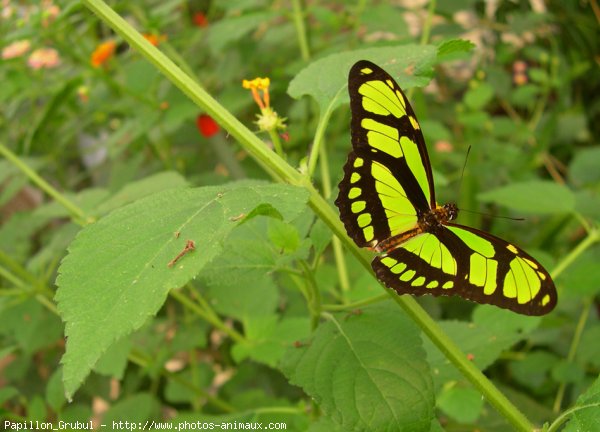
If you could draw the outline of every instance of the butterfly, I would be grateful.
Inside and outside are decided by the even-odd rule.
[[[551,311],[557,303],[557,293],[551,277],[541,264],[517,246],[483,231],[451,222],[458,216],[458,207],[454,204],[438,205],[436,201],[432,171],[420,125],[405,95],[393,78],[380,67],[363,59],[350,69],[348,84],[352,117],[351,122],[352,150],[344,167],[344,176],[339,185],[339,194],[335,202],[348,234],[359,247],[367,247],[379,253],[372,262],[372,267],[378,279],[399,294],[425,295],[457,295],[480,304],[490,304],[526,315],[543,315]]]

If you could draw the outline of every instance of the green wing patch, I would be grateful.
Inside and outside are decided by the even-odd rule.
[[[388,287],[401,294],[457,295],[479,303],[491,304],[527,315],[540,315],[548,313],[555,307],[557,300],[555,287],[549,274],[537,261],[516,246],[482,231],[450,223],[457,216],[457,207],[451,203],[441,207],[436,204],[433,180],[429,159],[419,123],[405,95],[391,76],[374,64],[364,60],[356,63],[350,71],[348,84],[352,111],[351,131],[353,148],[344,167],[344,177],[339,185],[339,194],[335,202],[340,211],[340,217],[350,237],[361,247],[368,247],[380,253],[373,261],[372,266],[378,278]]]

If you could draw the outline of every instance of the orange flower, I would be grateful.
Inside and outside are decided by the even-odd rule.
[[[200,132],[203,136],[208,138],[216,134],[220,129],[219,125],[207,114],[202,114],[197,117],[196,122],[197,127]]]
[[[103,43],[98,46],[94,51],[91,56],[91,65],[96,68],[98,68],[106,63],[113,55],[116,48],[116,42],[111,40]]]
[[[192,19],[195,26],[200,27],[204,27],[208,26],[208,21],[205,14],[201,12],[196,12],[195,14],[194,12]]]
[[[60,58],[58,53],[55,49],[51,48],[42,48],[36,50],[32,52],[28,60],[28,64],[32,69],[53,68],[60,64]]]
[[[151,43],[153,45],[158,47],[159,43],[164,41],[168,38],[167,37],[166,35],[144,34],[143,33],[143,37]]]

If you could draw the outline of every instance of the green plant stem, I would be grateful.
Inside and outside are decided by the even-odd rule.
[[[332,242],[333,253],[341,289],[341,299],[343,303],[347,303],[346,294],[350,289],[350,283],[343,249],[338,237],[333,237]],[[319,165],[321,169],[321,182],[323,191],[323,195],[326,199],[330,199],[332,191],[327,150],[325,145],[321,144],[319,147],[319,155],[321,162]],[[318,141],[325,143],[321,136]]]
[[[600,241],[600,231],[596,228],[592,228],[589,232],[586,238],[582,241],[565,257],[558,263],[551,273],[552,278],[555,279],[570,265],[586,250],[590,247],[596,242]]]
[[[427,15],[423,26],[423,30],[421,35],[420,44],[424,45],[428,43],[431,31],[433,17],[435,13],[436,6],[437,0],[430,0]]]
[[[2,155],[11,162],[22,172],[37,186],[45,192],[57,202],[67,209],[74,221],[82,226],[86,224],[86,216],[83,210],[76,205],[59,192],[35,172],[16,155],[1,143],[0,144],[0,154]]]
[[[276,130],[269,130],[269,135],[273,144],[275,151],[282,159],[285,159],[285,156],[279,135]]]
[[[307,172],[309,178],[312,178],[315,171],[318,158],[321,154],[320,150],[322,146],[324,134],[326,129],[326,127],[333,112],[334,103],[332,101],[324,113],[321,113],[315,134],[315,136],[312,147],[310,150]],[[337,100],[346,89],[342,87],[335,96],[333,101]]]
[[[179,290],[174,289],[169,292],[169,295],[175,299],[185,307],[189,309],[218,329],[224,332],[236,342],[240,343],[245,341],[245,338],[238,332],[236,330],[229,327],[219,319],[217,315],[210,309],[206,309],[205,305],[201,306],[193,302]]]
[[[587,321],[593,304],[592,298],[588,297],[581,312],[573,337],[566,361],[571,364],[574,359],[581,340],[581,336],[585,327]],[[566,382],[561,382],[557,392],[553,406],[553,412],[558,414],[560,411],[566,388]]]
[[[592,408],[596,409],[600,408],[600,403],[592,403],[588,404],[577,406],[564,411],[559,417],[557,417],[547,430],[546,432],[557,432],[561,427],[569,418],[572,414],[578,411]]]
[[[304,22],[304,14],[302,9],[301,0],[292,0],[293,12],[293,19],[297,35],[298,43],[303,61],[307,62],[310,58],[310,53],[308,41],[306,33],[306,28]]]
[[[343,305],[333,304],[326,304],[322,305],[322,310],[326,311],[333,312],[349,311],[357,309],[389,299],[389,295],[387,293],[383,293],[375,296],[352,303],[342,304]]]
[[[226,402],[211,395],[200,388],[194,385],[187,380],[163,368],[162,368],[160,372],[164,376],[190,390],[198,396],[206,399],[211,404],[224,412],[236,412],[235,408]],[[151,360],[137,352],[133,351],[128,356],[128,360],[142,368],[147,368]]]
[[[372,273],[370,262],[365,253],[361,252],[346,234],[344,228],[330,205],[318,192],[306,177],[302,175],[273,152],[268,150],[257,137],[195,82],[187,76],[169,59],[140,35],[124,20],[100,0],[84,0],[84,4],[88,7],[152,63],[185,94],[208,113],[242,145],[258,162],[262,164],[270,175],[284,182],[305,188],[309,193],[309,204],[318,217],[322,219],[339,238],[344,247],[353,253],[361,264]],[[517,431],[533,431],[533,426],[528,420],[467,358],[431,317],[424,311],[411,296],[397,296],[392,290],[387,290],[388,295],[410,316],[431,340],[461,372],[508,421]]]

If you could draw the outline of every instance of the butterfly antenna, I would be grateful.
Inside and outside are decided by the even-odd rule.
[[[464,162],[461,173],[459,184],[459,188],[458,192],[457,197],[460,197],[461,188],[462,188],[464,174],[468,160],[469,155],[471,150],[471,146],[470,144],[467,150]]]
[[[481,212],[464,209],[461,208],[460,211],[463,212],[474,214],[491,217],[494,218],[506,219],[516,221],[524,221],[525,219],[526,218],[520,217],[515,217],[503,216],[495,215],[488,213]]]

